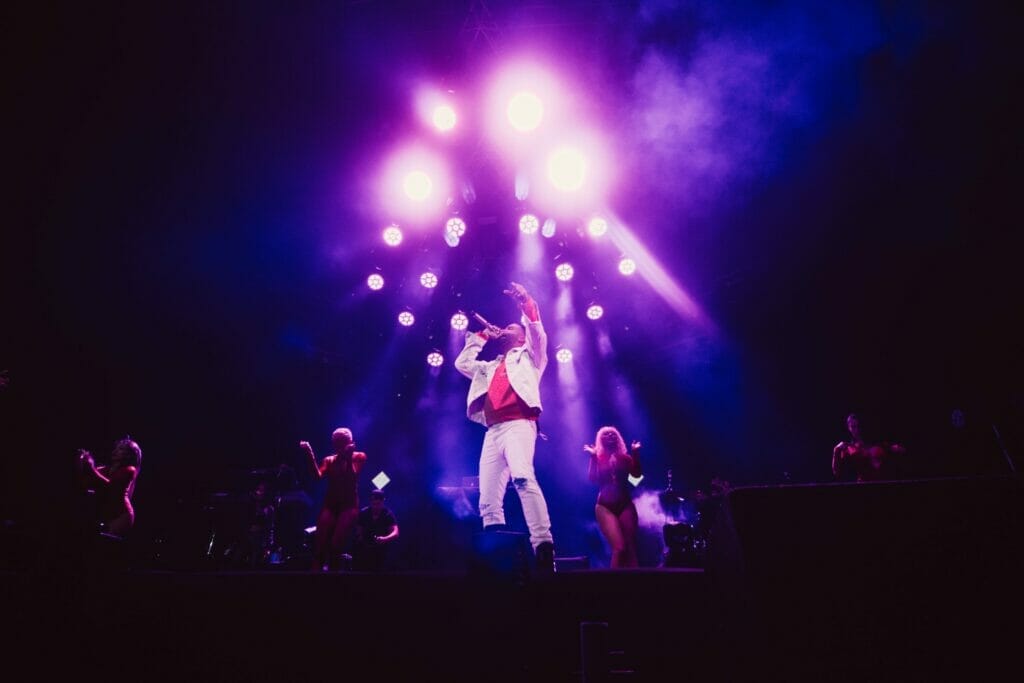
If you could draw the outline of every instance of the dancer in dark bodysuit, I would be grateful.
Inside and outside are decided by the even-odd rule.
[[[639,460],[640,442],[633,441],[628,454],[623,438],[615,427],[605,426],[596,433],[595,445],[584,445],[584,450],[590,454],[589,479],[600,487],[595,508],[595,515],[600,528],[611,548],[611,568],[637,567],[636,535],[638,523],[637,512],[632,500],[628,476],[639,477],[642,472]]]
[[[333,568],[354,526],[359,512],[357,487],[358,476],[366,461],[366,454],[355,450],[355,445],[351,431],[346,428],[339,428],[332,433],[333,455],[326,456],[319,465],[310,444],[303,440],[299,445],[309,456],[311,469],[316,479],[326,479],[327,485],[322,509],[317,519],[313,571],[322,571],[325,565]]]

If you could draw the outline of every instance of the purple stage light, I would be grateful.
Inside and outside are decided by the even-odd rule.
[[[367,285],[370,289],[375,291],[381,289],[384,285],[384,278],[380,275],[375,273],[370,275],[367,279]]]
[[[412,146],[395,152],[386,160],[379,182],[381,210],[401,222],[411,224],[428,224],[440,218],[447,205],[451,189],[450,173],[446,161],[434,152],[426,148]]]
[[[544,109],[543,104],[536,94],[526,91],[520,91],[512,94],[506,109],[506,118],[515,130],[522,132],[534,131],[540,124],[543,117]]]
[[[602,217],[598,216],[591,219],[588,223],[588,231],[591,236],[595,237],[601,237],[607,232],[608,226],[607,220]]]
[[[556,149],[548,156],[546,167],[548,178],[556,189],[565,192],[574,192],[580,189],[583,185],[587,175],[587,160],[584,154],[576,147],[563,146]]]
[[[461,238],[452,232],[446,232],[444,237],[446,244],[450,247],[456,247],[460,244]]]
[[[446,223],[445,228],[446,235],[452,233],[455,237],[460,238],[466,233],[466,224],[460,217],[450,217]]]
[[[436,351],[433,351],[427,355],[426,360],[429,366],[436,367],[440,367],[444,362],[444,358],[442,354]]]
[[[637,268],[636,262],[632,259],[627,257],[620,260],[618,267],[619,272],[623,275],[630,276],[636,272]]]
[[[413,201],[420,202],[427,200],[430,196],[433,190],[433,182],[428,174],[422,170],[416,169],[406,174],[403,180],[403,190],[406,196]]]
[[[588,319],[593,320],[598,320],[603,316],[604,310],[602,306],[596,304],[589,306],[586,312]]]
[[[438,284],[438,277],[434,274],[430,272],[424,272],[420,277],[420,282],[422,286],[428,289],[434,289]]]
[[[539,227],[539,222],[536,216],[529,214],[525,214],[520,218],[519,225],[519,230],[525,234],[532,234],[536,233]]]
[[[574,272],[573,266],[568,263],[562,263],[556,267],[555,274],[557,279],[564,282],[568,282],[573,278]]]
[[[556,223],[554,219],[549,218],[545,220],[545,221],[541,229],[542,236],[546,238],[550,238],[554,236],[556,231]]]
[[[392,225],[384,229],[382,236],[384,241],[388,246],[395,247],[401,244],[403,237],[402,231],[396,226]]]
[[[408,327],[413,325],[415,321],[415,316],[409,311],[402,311],[398,316],[398,322],[403,326]]]
[[[446,104],[442,104],[435,107],[432,114],[432,123],[440,132],[447,132],[452,130],[456,124],[456,114],[454,108]]]
[[[451,326],[454,330],[463,331],[468,328],[469,321],[467,316],[460,312],[453,315],[451,319]]]
[[[572,361],[573,357],[572,351],[566,348],[563,348],[558,350],[556,354],[556,358],[557,362],[564,364],[570,363]]]

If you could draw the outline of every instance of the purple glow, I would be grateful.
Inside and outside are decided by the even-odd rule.
[[[493,143],[509,156],[516,159],[525,159],[535,152],[536,139],[528,145],[528,141],[558,126],[564,112],[572,110],[568,88],[554,77],[548,68],[531,60],[519,59],[507,63],[492,77],[485,96],[485,120],[489,137]]]
[[[573,266],[568,263],[562,263],[556,267],[555,274],[557,279],[564,282],[568,282],[573,278],[574,272]]]
[[[444,357],[440,352],[434,351],[427,355],[426,361],[430,366],[435,367],[440,367],[444,362]]]
[[[469,321],[467,316],[460,312],[453,315],[450,322],[452,328],[458,331],[465,331],[468,327]]]
[[[535,234],[539,228],[539,222],[536,216],[529,214],[525,214],[520,218],[519,225],[520,231],[525,234]]]
[[[416,169],[406,174],[403,180],[403,190],[406,196],[410,199],[417,202],[425,201],[430,195],[433,190],[433,183],[428,174],[424,171]]]
[[[556,359],[558,363],[566,364],[571,362],[573,358],[573,355],[570,349],[565,348],[561,348],[556,353]]]
[[[380,275],[375,273],[370,275],[367,279],[367,285],[370,289],[375,291],[383,288],[384,284],[384,278]]]
[[[603,316],[604,310],[602,306],[596,304],[589,306],[586,312],[588,319],[593,320],[598,320]]]
[[[403,240],[403,232],[396,226],[390,226],[385,228],[382,234],[382,238],[387,245],[393,247],[400,245]]]
[[[633,275],[637,269],[637,264],[632,258],[622,258],[618,265],[618,269],[621,274],[627,276]]]
[[[398,316],[398,322],[403,326],[408,327],[414,324],[415,320],[415,316],[409,311],[402,311]]]
[[[434,289],[438,284],[438,277],[434,274],[430,272],[424,272],[420,277],[420,284],[424,287],[428,289]]]
[[[549,218],[545,220],[545,221],[541,229],[542,236],[546,238],[550,238],[554,236],[556,231],[556,223],[554,219]]]

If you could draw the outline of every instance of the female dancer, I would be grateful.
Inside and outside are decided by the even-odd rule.
[[[327,479],[327,487],[322,508],[316,523],[313,571],[322,571],[326,565],[333,568],[353,528],[359,512],[357,487],[358,476],[366,461],[366,453],[356,451],[352,433],[348,428],[337,428],[332,435],[334,454],[326,456],[319,465],[309,442],[301,441],[299,446],[308,454],[311,470],[317,480]]]
[[[97,512],[104,531],[117,536],[125,536],[134,525],[135,515],[131,500],[141,465],[141,449],[137,443],[126,437],[115,444],[110,465],[97,467],[91,453],[82,449],[79,454],[79,465],[87,485],[94,487],[97,493]]]
[[[639,460],[640,441],[633,441],[629,453],[621,435],[615,427],[605,426],[598,430],[594,445],[584,445],[584,450],[590,454],[589,479],[600,487],[594,513],[600,528],[611,548],[611,568],[638,566],[636,546],[636,535],[638,523],[637,511],[632,501],[628,476],[639,477],[642,472]]]

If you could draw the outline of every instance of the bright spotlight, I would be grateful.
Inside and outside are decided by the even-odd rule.
[[[589,320],[596,320],[600,319],[603,315],[604,311],[602,306],[595,304],[587,308],[586,314]]]
[[[579,190],[583,185],[586,175],[587,160],[580,151],[571,147],[559,147],[549,156],[547,162],[547,171],[548,177],[556,189],[566,192],[573,192]]]
[[[525,234],[535,234],[539,228],[539,222],[536,216],[529,214],[525,214],[520,218],[519,225],[519,229]]]
[[[457,247],[460,243],[461,240],[459,236],[452,232],[446,232],[445,237],[445,242],[451,247]]]
[[[560,363],[566,364],[571,362],[573,358],[573,354],[570,350],[566,348],[562,348],[557,351],[556,356],[556,360]]]
[[[510,124],[517,130],[521,132],[532,131],[538,127],[543,117],[543,105],[539,97],[532,92],[521,91],[516,93],[510,98],[507,108],[507,117]]]
[[[555,274],[558,280],[565,282],[567,282],[571,280],[574,274],[574,270],[571,264],[567,263],[562,263],[556,267]]]
[[[408,198],[414,201],[425,201],[431,194],[433,188],[433,184],[428,174],[421,170],[415,170],[406,174],[403,180],[403,191]]]
[[[456,114],[454,109],[449,105],[440,105],[435,107],[432,116],[432,123],[439,131],[446,132],[452,130],[456,123]]]
[[[436,275],[430,272],[424,272],[420,277],[420,282],[422,286],[428,289],[431,289],[436,287],[438,283],[438,279]]]
[[[605,234],[608,228],[608,223],[603,217],[593,217],[588,223],[588,231],[591,236],[595,237],[599,237]]]
[[[546,219],[541,229],[541,233],[543,237],[550,238],[554,236],[556,229],[556,222],[552,218]]]
[[[451,319],[451,327],[458,331],[462,331],[468,328],[469,321],[467,316],[460,312],[453,315]]]
[[[630,258],[622,258],[618,265],[618,269],[621,274],[628,276],[634,274],[637,268],[636,262]]]
[[[403,237],[402,231],[396,226],[390,226],[383,231],[383,240],[388,246],[395,247],[402,243]]]
[[[415,321],[415,317],[411,312],[407,311],[402,311],[398,316],[398,322],[403,326],[408,327],[413,325]]]
[[[429,353],[426,359],[428,365],[433,367],[437,367],[441,366],[444,362],[444,358],[442,354],[436,351],[432,351],[434,352]]]
[[[375,273],[370,275],[367,279],[367,285],[370,289],[375,291],[381,289],[384,285],[384,278],[380,275]]]
[[[445,229],[446,235],[451,234],[460,239],[466,232],[466,226],[464,221],[458,217],[452,217],[446,222]]]

